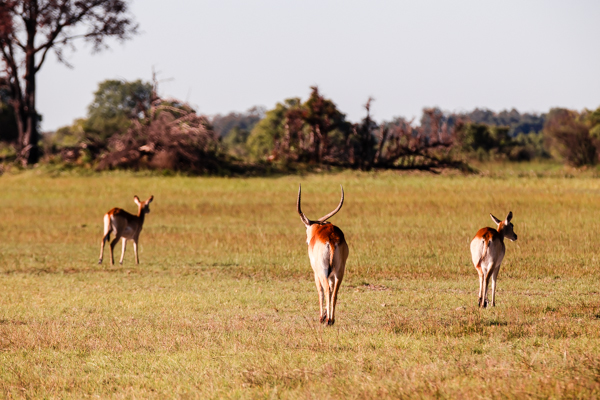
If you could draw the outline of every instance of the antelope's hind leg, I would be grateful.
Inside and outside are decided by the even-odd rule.
[[[477,269],[479,278],[479,288],[478,301],[477,306],[480,307],[481,307],[482,300],[483,280],[483,273],[480,266],[480,268]]]
[[[497,279],[498,273],[499,273],[500,265],[498,265],[493,272],[491,279],[492,279],[492,307],[495,307],[495,295]]]
[[[320,321],[324,323],[328,324],[331,316],[330,312],[331,300],[331,294],[332,292],[329,285],[328,278],[324,277],[320,277],[320,283],[324,293],[325,303],[325,312],[322,312],[321,320]]]
[[[133,240],[133,246],[134,250],[135,258],[136,265],[139,265],[138,247],[138,243],[139,237],[135,237]]]
[[[110,241],[110,232],[106,233],[108,234],[105,234],[101,242],[101,248],[99,260],[98,264],[102,264],[105,244],[108,241]]]
[[[122,251],[120,261],[120,265],[122,265],[123,264],[124,256],[126,248],[126,244],[127,240],[124,236],[122,239]]]
[[[490,279],[492,275],[492,268],[490,267],[486,272],[484,278],[483,277],[484,284],[480,307],[485,308],[487,307],[489,303],[487,295]]]
[[[110,251],[111,265],[114,265],[114,248],[115,246],[121,238],[120,236],[116,236],[110,244]]]
[[[331,308],[330,317],[327,322],[328,325],[333,325],[335,322],[335,307],[336,307],[338,291],[341,284],[341,279],[334,278],[333,287],[331,295]]]
[[[324,291],[319,278],[315,273],[315,283],[317,288],[319,299],[319,322],[323,324],[326,320],[327,316],[327,312],[323,310],[324,296]]]

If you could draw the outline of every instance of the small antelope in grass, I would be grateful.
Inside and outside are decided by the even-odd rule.
[[[337,226],[325,221],[334,215],[341,209],[344,199],[343,186],[340,203],[335,210],[315,221],[309,220],[301,210],[301,187],[299,187],[297,202],[297,211],[306,228],[309,259],[312,267],[319,296],[320,322],[329,325],[333,325],[335,321],[335,309],[338,291],[344,275],[346,261],[349,253],[349,249],[342,232]],[[324,299],[326,303],[326,311],[323,310]]]
[[[134,201],[138,206],[138,211],[137,216],[129,213],[119,208],[113,208],[104,215],[104,233],[101,245],[101,251],[98,264],[102,264],[105,243],[110,240],[111,233],[115,233],[115,239],[110,242],[110,255],[111,265],[114,265],[113,249],[118,242],[122,237],[122,251],[120,261],[122,265],[126,246],[126,240],[133,240],[136,265],[139,264],[138,249],[138,245],[139,235],[142,229],[146,213],[150,213],[149,205],[153,200],[153,196],[142,202],[139,200],[138,196],[134,196]]]
[[[489,282],[491,276],[492,282],[492,306],[495,306],[495,300],[496,282],[498,273],[505,254],[505,248],[504,239],[505,237],[513,241],[517,241],[517,236],[513,230],[513,224],[510,222],[513,216],[511,211],[505,220],[501,221],[491,214],[489,214],[498,227],[497,230],[487,227],[479,230],[471,242],[470,247],[472,257],[472,261],[479,275],[479,307],[486,307],[488,303],[487,298],[487,293]]]

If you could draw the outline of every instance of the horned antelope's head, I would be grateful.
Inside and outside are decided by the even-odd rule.
[[[312,236],[313,228],[316,226],[324,224],[330,222],[325,222],[338,212],[342,207],[344,200],[344,193],[342,185],[341,188],[341,199],[336,209],[324,216],[315,221],[309,220],[304,214],[301,210],[301,186],[299,186],[299,189],[297,201],[297,210],[299,215],[307,230],[307,243],[309,243]]]
[[[145,213],[143,214],[150,213],[149,205],[153,200],[153,195],[149,197],[146,201],[141,202],[138,196],[136,196],[138,195],[134,196],[134,202],[138,205],[139,211],[140,214]]]
[[[505,237],[513,241],[517,241],[517,236],[513,230],[514,226],[511,222],[513,215],[511,210],[504,221],[500,220],[491,214],[490,215],[492,219],[496,224],[498,226],[497,230]]]

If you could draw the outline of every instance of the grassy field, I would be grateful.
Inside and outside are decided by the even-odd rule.
[[[498,165],[474,176],[348,172],[322,175],[242,179],[144,176],[126,173],[85,176],[29,172],[0,177],[0,398],[400,398],[600,398],[600,257],[597,238],[600,221],[600,182],[595,171],[570,172],[558,167],[523,164],[506,171]],[[304,228],[295,210],[298,182],[303,184],[303,211],[313,220],[332,210],[339,200],[339,184],[344,184],[346,203],[332,221],[344,231],[350,248],[346,277],[341,287],[335,326],[326,328],[318,323],[318,300],[306,251]],[[518,242],[510,242],[499,277],[496,309],[476,309],[478,280],[470,259],[469,242],[479,228],[493,225],[488,213],[503,218],[512,210]],[[145,198],[155,196],[140,239],[140,266],[135,265],[130,244],[123,265],[110,266],[107,248],[104,266],[97,265],[104,213],[115,206],[134,212],[133,194]]]

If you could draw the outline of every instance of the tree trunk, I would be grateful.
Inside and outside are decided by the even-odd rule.
[[[39,139],[38,124],[38,116],[36,108],[36,74],[37,72],[35,62],[35,37],[37,29],[37,4],[31,4],[27,11],[28,15],[26,20],[27,40],[25,52],[25,92],[23,98],[17,98],[15,102],[15,110],[19,132],[18,149],[18,158],[24,166],[29,165],[33,165],[39,161],[39,152],[38,143]]]
[[[18,124],[19,128],[19,157],[23,165],[33,165],[39,161],[39,152],[38,143],[39,139],[38,124],[38,115],[36,110],[35,93],[35,72],[31,69],[29,57],[33,66],[34,57],[27,55],[27,70],[25,78],[26,84],[25,95],[21,105],[18,109],[20,123]]]

